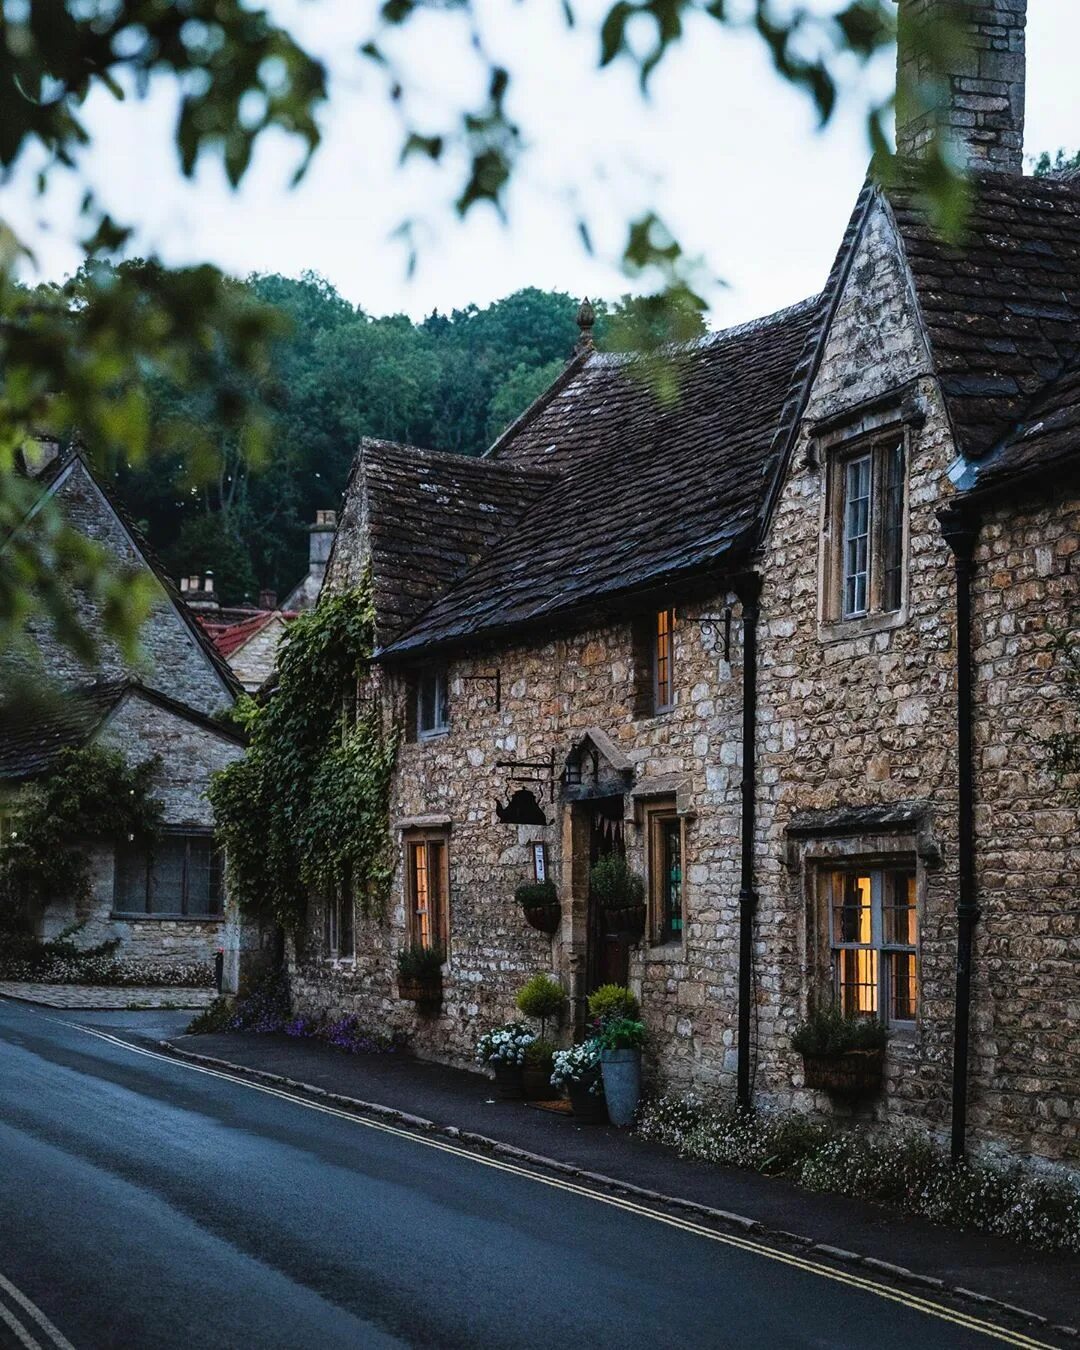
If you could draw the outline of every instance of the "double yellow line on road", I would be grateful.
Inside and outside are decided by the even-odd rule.
[[[152,1058],[186,1070],[205,1074],[273,1097],[426,1147],[442,1151],[469,1161],[645,1218],[870,1294],[1022,1350],[1054,1350],[1053,1346],[1020,1332],[1006,1328],[907,1291],[896,1289],[875,1279],[833,1267],[750,1238],[721,1233],[691,1220],[671,1215],[620,1196],[606,1194],[575,1182],[550,1176],[446,1142],[306,1098],[284,1090],[138,1046],[109,1033],[74,1022],[48,1018],[135,1054]]]

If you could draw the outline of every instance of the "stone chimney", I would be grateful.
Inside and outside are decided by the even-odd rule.
[[[1026,47],[1025,36],[1027,0],[899,0],[897,151],[903,157],[918,157],[933,137],[935,123],[941,127],[964,163],[972,169],[1018,175],[1022,173],[1026,83]],[[950,20],[963,39],[951,52],[934,32],[936,25],[946,26]],[[940,53],[944,71],[927,57],[928,47]]]
[[[325,510],[316,510],[316,519],[309,531],[309,576],[321,585],[326,569],[336,529],[336,511]]]
[[[194,575],[180,578],[179,588],[182,598],[189,608],[201,612],[217,611],[220,607],[214,589],[214,576],[210,570],[203,575]]]
[[[259,591],[258,609],[265,611],[274,611],[277,607],[277,592],[273,589],[264,588]]]

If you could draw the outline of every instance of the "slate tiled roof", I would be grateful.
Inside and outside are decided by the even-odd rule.
[[[977,492],[1003,490],[1023,479],[1069,471],[1080,471],[1080,366],[1052,383],[1038,396],[1021,425],[1012,432],[988,455],[971,466],[970,479],[961,485]]]
[[[966,243],[955,249],[941,244],[913,197],[895,189],[890,196],[930,338],[932,352],[958,438],[958,448],[970,457],[985,454],[1019,425],[1042,390],[1080,362],[1080,181],[985,174],[974,178],[974,202]]]
[[[497,459],[482,462],[558,473],[548,490],[473,568],[432,605],[387,651],[396,655],[520,629],[727,564],[749,544],[774,466],[777,429],[799,358],[818,323],[820,308],[815,299],[770,317],[717,334],[677,350],[672,357],[677,396],[665,402],[641,365],[631,358],[595,353],[496,448]],[[405,479],[413,472],[411,459],[399,464]]]
[[[532,503],[539,501],[553,484],[550,475],[511,464],[368,439],[361,443],[347,495],[363,491],[371,551],[377,621],[381,642],[396,636],[428,606],[433,598],[484,557]]]

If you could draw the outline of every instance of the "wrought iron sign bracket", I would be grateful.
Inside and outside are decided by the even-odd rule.
[[[552,748],[549,759],[533,761],[508,760],[496,761],[496,767],[516,770],[508,775],[509,782],[543,784],[548,782],[551,802],[555,801],[555,789],[557,778],[555,749]]]
[[[497,670],[493,673],[467,676],[461,676],[462,683],[484,682],[494,684],[494,700],[496,713],[501,712],[501,671]]]
[[[714,632],[721,626],[723,631],[723,660],[730,663],[732,623],[732,607],[727,605],[722,614],[708,615],[701,616],[699,622],[703,632],[710,629]]]

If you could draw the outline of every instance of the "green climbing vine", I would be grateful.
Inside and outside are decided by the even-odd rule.
[[[281,646],[277,687],[263,706],[246,699],[240,710],[250,735],[248,755],[214,776],[209,793],[219,838],[227,850],[232,887],[245,914],[275,920],[294,932],[304,924],[309,893],[327,894],[348,886],[365,914],[381,908],[392,872],[388,809],[390,780],[397,748],[396,734],[385,732],[378,701],[361,696],[374,639],[374,613],[369,579],[356,589],[322,599],[316,609],[293,621]]]
[[[160,762],[154,758],[133,766],[117,751],[94,745],[61,751],[48,775],[20,790],[4,811],[9,823],[0,852],[0,927],[17,927],[29,914],[54,898],[84,900],[89,893],[88,851],[96,844],[130,839],[149,847],[159,831],[163,807],[151,790]]]

